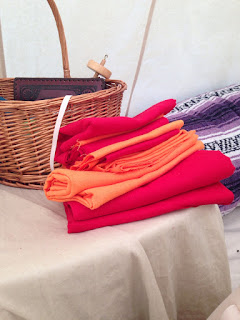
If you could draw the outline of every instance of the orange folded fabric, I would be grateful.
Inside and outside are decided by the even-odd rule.
[[[171,152],[163,152],[162,158],[151,166],[146,167],[136,170],[127,171],[123,173],[119,173],[92,171],[77,171],[66,169],[55,169],[48,177],[45,184],[44,189],[47,198],[50,200],[62,202],[71,201],[76,201],[91,209],[95,209],[107,202],[125,193],[143,185],[153,180],[162,175],[171,169],[181,161],[196,151],[205,148],[202,142],[196,140],[198,135],[182,130],[179,136],[184,135],[184,140],[180,144],[172,148]]]
[[[183,120],[178,120],[171,123],[165,125],[153,130],[152,131],[142,135],[126,140],[112,144],[97,150],[85,156],[85,158],[81,161],[76,161],[74,165],[69,168],[72,170],[91,170],[95,165],[99,163],[100,160],[103,160],[106,155],[119,150],[141,142],[153,139],[159,136],[176,129],[181,129],[184,124]]]
[[[125,156],[115,160],[111,162],[103,162],[96,165],[92,170],[119,173],[125,172],[133,170],[137,170],[148,167],[152,167],[154,165],[159,163],[163,160],[166,159],[167,155],[174,151],[178,146],[188,140],[189,146],[194,144],[197,141],[198,137],[193,130],[189,132],[185,130],[181,130],[180,132],[166,141],[161,143],[160,144],[145,151]]]
[[[127,180],[117,183],[113,185],[109,185],[96,188],[97,187],[88,189],[81,193],[81,198],[76,197],[75,200],[81,203],[92,210],[97,208],[111,200],[130,191],[148,183],[161,176],[170,170],[183,160],[195,152],[195,151],[204,149],[204,145],[201,141],[197,141],[194,145],[182,152],[179,149],[172,153],[171,157],[169,156],[171,160],[161,167],[157,169],[158,165],[153,166],[153,168],[149,168],[143,169],[138,171],[150,171],[150,172],[146,173],[140,177]],[[134,172],[138,172],[136,169],[133,173]],[[152,169],[155,171],[151,171]]]

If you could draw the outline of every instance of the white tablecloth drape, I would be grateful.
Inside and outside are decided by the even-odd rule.
[[[139,320],[206,319],[213,311],[231,292],[230,277],[221,215],[216,204],[183,210],[146,220],[112,227],[108,227],[77,234],[67,234],[65,211],[62,204],[48,201],[41,191],[12,188],[0,185],[0,320],[20,319],[35,320],[121,320]]]

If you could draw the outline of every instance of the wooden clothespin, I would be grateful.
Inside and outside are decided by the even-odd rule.
[[[105,55],[103,59],[100,63],[100,64],[96,62],[93,60],[89,60],[87,66],[94,71],[95,71],[95,73],[93,77],[96,78],[100,75],[107,79],[109,79],[111,76],[111,71],[104,67],[104,66],[106,62],[107,55]]]

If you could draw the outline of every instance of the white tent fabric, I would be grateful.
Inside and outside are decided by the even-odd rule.
[[[6,77],[5,62],[4,53],[3,46],[2,37],[1,26],[1,22],[0,25],[0,77]]]
[[[147,19],[150,2],[146,0],[139,5],[139,1],[125,0],[121,1],[121,5],[118,1],[107,0],[103,2],[94,0],[86,1],[78,1],[74,0],[62,1],[56,1],[64,26],[69,54],[70,68],[72,77],[93,77],[93,71],[87,68],[87,62],[91,59],[100,62],[105,54],[109,54],[106,67],[112,71],[112,79],[122,79],[131,87],[138,58],[138,53],[141,47],[144,30]],[[55,22],[46,0],[40,1],[25,0],[11,1],[0,0],[2,27],[7,76],[12,77],[19,76],[58,77],[62,76],[60,47]],[[125,93],[122,113],[128,98],[129,90]]]
[[[161,100],[168,98],[175,98],[179,101],[197,94],[238,82],[240,66],[239,54],[240,50],[240,21],[236,12],[240,11],[240,2],[233,0],[224,3],[220,0],[193,1],[161,0],[156,0],[140,69],[130,106],[129,115],[134,115]],[[124,80],[128,85],[128,89],[125,93],[121,113],[125,114],[131,92],[133,82],[137,68],[152,1],[122,0],[121,2],[109,0],[103,2],[95,0],[84,1],[72,0],[64,1],[56,0],[64,24],[68,47],[71,73],[73,77],[90,77],[94,74],[86,65],[90,58],[100,62],[105,54],[109,55],[106,67],[112,71],[112,78]],[[54,19],[46,0],[39,1],[25,0],[12,1],[0,0],[0,8],[7,77],[19,76],[62,77],[60,48]]]
[[[169,1],[157,0],[144,56],[130,108],[130,115],[133,115],[145,109],[152,104],[167,98],[175,98],[178,102],[189,97],[211,90],[217,89],[238,82],[240,78],[240,65],[238,52],[240,48],[240,39],[238,33],[240,26],[240,22],[236,14],[240,9],[240,3],[236,1],[223,2],[218,0],[211,1],[207,0],[203,1],[179,1],[173,0]]]

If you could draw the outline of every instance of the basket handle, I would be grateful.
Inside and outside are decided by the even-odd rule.
[[[69,64],[67,47],[65,35],[63,26],[61,18],[57,7],[54,0],[47,0],[50,7],[54,16],[56,23],[58,31],[61,48],[62,54],[63,70],[64,74],[64,78],[69,78],[71,77],[70,74]]]
[[[62,121],[64,115],[70,99],[73,96],[71,95],[66,95],[62,101],[58,114],[53,134],[51,150],[50,155],[50,168],[52,172],[54,169],[54,161],[57,145],[58,137],[60,128]]]

